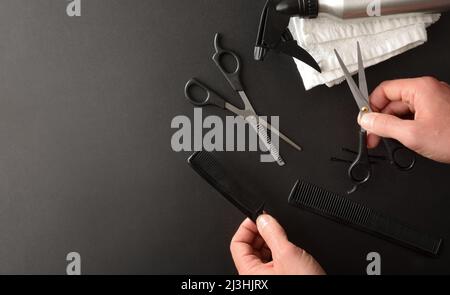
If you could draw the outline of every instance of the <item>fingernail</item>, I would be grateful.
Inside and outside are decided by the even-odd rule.
[[[267,226],[269,222],[269,219],[267,215],[262,215],[258,217],[257,222],[258,227],[262,228],[261,229]]]
[[[374,119],[374,115],[373,113],[365,114],[362,113],[359,117],[358,120],[359,124],[364,128],[367,129],[371,129],[371,128],[373,125]]]

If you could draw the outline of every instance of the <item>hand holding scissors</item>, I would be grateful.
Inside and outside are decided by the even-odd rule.
[[[285,164],[279,153],[278,149],[273,145],[268,137],[266,130],[271,130],[273,134],[279,137],[297,150],[301,151],[303,149],[295,143],[277,129],[271,126],[269,123],[258,116],[250,102],[245,92],[240,78],[241,66],[240,59],[236,53],[222,48],[219,43],[219,34],[216,34],[214,43],[216,52],[213,56],[213,60],[231,86],[239,95],[244,105],[243,110],[231,104],[225,99],[219,95],[213,90],[195,79],[189,80],[185,87],[185,97],[193,104],[200,107],[209,106],[214,106],[228,110],[238,116],[242,117],[257,133],[261,140],[272,156],[281,167]],[[221,63],[221,58],[225,55],[232,56],[236,62],[236,69],[232,72],[227,71]],[[202,98],[195,97],[190,91],[192,86],[197,86],[205,92],[206,96]]]
[[[335,54],[344,73],[347,82],[360,111],[360,116],[373,111],[370,105],[368,89],[361,51],[359,43],[358,44],[358,69],[359,87],[357,86],[350,73],[337,51],[335,49]],[[363,128],[361,128],[359,136],[359,146],[357,158],[352,164],[349,169],[348,174],[355,186],[353,190],[348,193],[352,193],[357,190],[358,186],[367,182],[372,176],[371,162],[367,146],[367,131]],[[415,166],[416,160],[415,155],[409,149],[390,139],[383,138],[383,142],[387,151],[387,157],[391,165],[395,166],[402,171],[409,171]]]

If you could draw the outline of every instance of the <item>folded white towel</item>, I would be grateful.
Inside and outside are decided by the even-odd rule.
[[[289,27],[298,44],[309,52],[316,60],[322,69],[322,73],[317,72],[302,62],[295,59],[297,65],[305,86],[306,90],[322,84],[331,87],[342,82],[344,75],[332,50],[337,49],[349,69],[353,73],[357,72],[357,64],[356,45],[358,40],[361,45],[365,67],[369,67],[391,58],[420,45],[427,41],[427,27],[439,20],[441,14],[406,14],[401,15],[348,20],[343,21],[323,16],[313,19],[292,18]]]

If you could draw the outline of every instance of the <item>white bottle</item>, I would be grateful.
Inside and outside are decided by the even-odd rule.
[[[372,17],[404,13],[425,12],[442,12],[450,10],[450,0],[281,0],[277,6],[277,11],[292,16],[298,16],[308,18],[317,17],[318,14],[325,14],[342,19],[346,19],[368,17]]]

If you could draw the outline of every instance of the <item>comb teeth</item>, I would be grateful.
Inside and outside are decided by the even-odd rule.
[[[213,157],[211,153],[205,152],[197,152],[192,155],[188,160],[189,163],[193,163],[198,167],[203,168],[201,169],[208,171],[209,169],[207,168],[213,168],[216,170],[223,170],[221,169],[217,169],[217,167],[221,167],[220,163],[219,163],[215,157]]]
[[[189,159],[188,161],[191,162],[195,161],[196,162],[206,164],[214,165],[218,163],[216,159],[209,153],[205,152],[197,152],[199,153],[194,153]]]
[[[439,252],[440,247],[442,243],[442,239],[431,236],[413,229],[372,209],[368,208],[349,199],[338,195],[306,182],[298,181],[293,188],[289,197],[289,203],[293,206],[298,207],[357,229],[383,238],[387,240],[418,251],[436,256]]]
[[[322,189],[310,183],[298,181],[293,190],[288,201],[292,205],[299,206],[316,211],[323,215],[329,215],[330,217],[342,219],[352,223],[363,224],[367,223],[369,217],[374,211],[348,199],[340,196],[336,194]]]
[[[261,215],[264,209],[264,203],[260,204],[255,204],[254,200],[249,200],[244,197],[248,194],[247,193],[240,184],[235,181],[232,177],[212,154],[208,152],[195,152],[188,160],[188,162],[193,169],[205,180],[211,185],[220,193],[232,204],[244,214],[255,222],[258,216]]]
[[[211,153],[202,151],[203,152],[196,152],[188,159],[188,163],[203,177],[207,179],[213,186],[217,188],[222,186],[221,182],[228,179],[227,178],[226,172],[224,168],[219,162]]]
[[[273,145],[271,140],[269,139],[267,129],[257,122],[256,126],[257,132],[261,140],[265,143],[267,143],[267,147],[271,155],[274,159],[280,166],[284,166],[285,162],[284,161],[280,155],[279,150]]]

